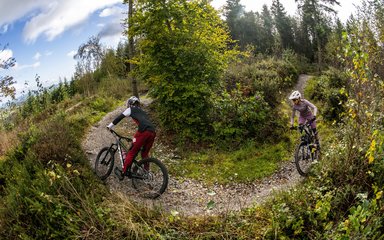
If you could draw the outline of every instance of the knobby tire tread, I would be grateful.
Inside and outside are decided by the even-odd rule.
[[[112,171],[114,164],[114,154],[110,153],[112,152],[108,150],[111,148],[109,147],[103,147],[99,152],[96,158],[95,165],[95,172],[98,177],[102,180],[104,180],[109,177]],[[108,153],[109,156],[110,154],[112,159],[108,167],[108,171],[104,175],[100,175],[97,170],[100,163],[100,158],[105,151],[109,151]]]

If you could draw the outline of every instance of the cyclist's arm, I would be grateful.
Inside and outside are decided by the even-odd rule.
[[[313,115],[316,116],[318,111],[317,107],[313,104],[307,100],[304,100],[308,106],[312,109],[313,109]]]
[[[295,125],[294,124],[294,119],[296,110],[294,109],[292,109],[291,119],[290,120],[291,126]]]
[[[111,122],[108,126],[108,128],[111,128],[116,125],[125,117],[127,117],[131,115],[131,108],[127,108],[127,109],[113,120],[113,122]]]

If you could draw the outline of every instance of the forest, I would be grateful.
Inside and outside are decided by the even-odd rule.
[[[128,10],[124,25],[127,41],[120,42],[116,49],[103,47],[98,36],[90,36],[88,41],[80,45],[76,55],[76,69],[72,78],[60,80],[59,84],[50,88],[43,87],[40,77],[36,75],[37,90],[30,91],[23,102],[8,101],[0,112],[0,239],[289,239],[383,239],[384,233],[384,42],[384,0],[365,0],[344,24],[333,10],[338,0],[296,0],[297,15],[289,16],[279,0],[272,0],[271,7],[264,5],[261,12],[247,12],[239,0],[227,0],[223,9],[217,10],[206,0],[124,0]],[[322,160],[294,187],[273,193],[263,202],[239,210],[203,215],[189,215],[160,208],[152,208],[111,191],[108,184],[97,177],[82,144],[88,131],[94,127],[109,113],[122,106],[131,95],[151,100],[148,110],[159,131],[156,141],[177,153],[177,158],[161,159],[169,170],[170,178],[197,181],[208,186],[219,184],[226,189],[235,184],[253,185],[274,174],[283,165],[291,162],[299,134],[289,130],[291,107],[288,97],[302,74],[310,76],[302,94],[319,108],[318,125],[322,149]],[[15,96],[13,76],[0,76],[0,98]],[[12,68],[16,60],[11,58],[0,63],[0,69]],[[214,208],[214,202],[209,201],[206,209]],[[2,51],[6,49],[8,43],[1,43]]]

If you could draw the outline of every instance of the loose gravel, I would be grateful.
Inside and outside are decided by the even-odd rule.
[[[145,204],[148,208],[160,208],[173,213],[187,216],[204,215],[214,215],[236,211],[261,203],[269,197],[273,197],[273,192],[283,191],[294,186],[303,179],[298,173],[292,160],[281,165],[278,171],[271,176],[259,181],[247,184],[236,183],[224,185],[217,184],[213,185],[209,185],[195,180],[181,177],[175,177],[170,175],[168,188],[164,194],[155,200],[140,198],[132,185],[130,179],[125,179],[120,182],[113,172],[105,182],[111,192],[119,193],[130,200],[141,204]],[[94,168],[95,159],[99,150],[103,147],[109,146],[114,139],[112,135],[107,131],[106,126],[117,116],[126,109],[122,106],[109,113],[99,122],[90,128],[83,142],[83,148],[90,160],[91,167]],[[178,158],[174,150],[159,141],[155,141],[151,154],[162,160],[166,165],[177,164]],[[132,136],[136,130],[136,125],[128,119],[125,119],[117,125],[117,130],[127,136]],[[305,83],[309,77],[306,75],[300,75],[298,82],[294,89],[302,91]],[[144,109],[151,103],[147,98],[143,100]]]

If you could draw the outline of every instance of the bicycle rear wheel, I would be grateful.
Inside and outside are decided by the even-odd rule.
[[[132,182],[133,186],[139,193],[142,197],[154,199],[160,196],[166,190],[168,183],[168,173],[167,169],[163,163],[157,159],[153,158],[148,158],[142,160],[138,162],[134,162],[131,167],[132,175]]]
[[[111,148],[107,147],[104,147],[98,154],[96,158],[95,165],[95,172],[98,177],[102,180],[105,180],[111,173],[114,163],[114,152],[109,149]]]
[[[303,142],[299,144],[295,151],[295,161],[296,167],[300,175],[305,176],[307,176],[309,172],[314,159],[314,156],[308,144]]]

